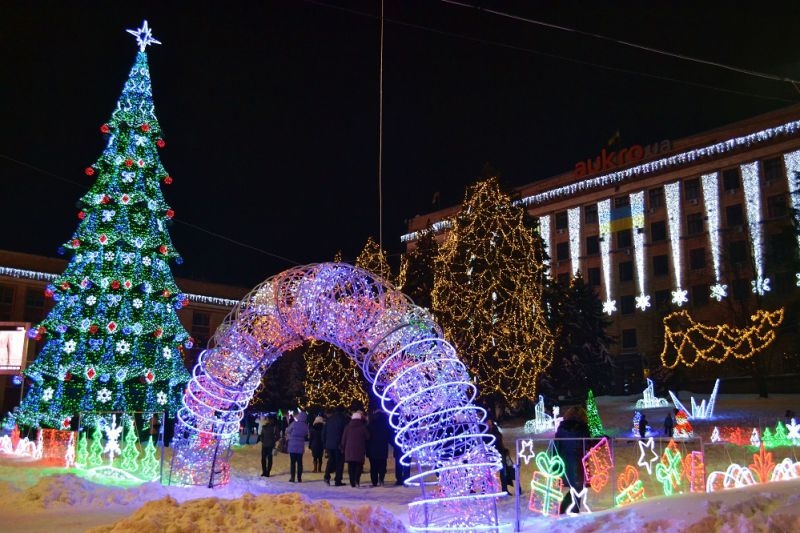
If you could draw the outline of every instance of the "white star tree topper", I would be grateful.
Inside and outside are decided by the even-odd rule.
[[[161,42],[153,38],[152,31],[148,26],[148,22],[144,20],[142,27],[135,30],[129,29],[125,31],[135,36],[141,52],[144,52],[147,46],[153,44],[161,44]]]

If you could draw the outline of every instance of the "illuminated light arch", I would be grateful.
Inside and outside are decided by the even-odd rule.
[[[178,412],[169,482],[175,484],[216,486],[228,483],[231,444],[238,441],[239,420],[268,367],[285,352],[298,347],[311,340],[326,341],[340,348],[358,363],[397,432],[397,442],[403,450],[402,463],[415,468],[405,484],[419,486],[423,495],[409,505],[409,520],[413,530],[497,530],[511,525],[498,523],[497,498],[503,496],[496,473],[503,466],[492,436],[486,434],[486,411],[473,404],[477,391],[454,348],[442,338],[442,332],[426,310],[413,304],[409,298],[366,270],[342,263],[324,263],[293,268],[268,279],[251,291],[235,308],[215,333],[208,350],[202,352],[184,393],[184,405]]]
[[[668,368],[675,368],[680,362],[691,368],[700,360],[721,363],[731,356],[738,359],[747,359],[761,352],[773,342],[776,336],[775,330],[782,323],[784,316],[784,308],[773,311],[758,310],[750,317],[752,325],[746,328],[739,328],[726,324],[712,326],[694,321],[688,311],[684,310],[674,312],[664,317],[664,346],[661,356],[662,363]]]

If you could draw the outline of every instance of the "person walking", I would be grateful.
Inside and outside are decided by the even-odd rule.
[[[322,464],[324,449],[324,444],[322,436],[325,423],[324,418],[320,415],[315,418],[310,431],[309,447],[312,453],[313,467],[313,473],[322,472]]]
[[[341,447],[341,441],[343,432],[345,427],[348,422],[347,418],[342,407],[337,407],[329,416],[323,428],[322,437],[324,447],[328,454],[323,480],[330,486],[331,476],[334,475],[335,486],[342,486],[344,462]]]
[[[495,438],[494,446],[501,455],[502,465],[498,473],[500,478],[501,486],[503,491],[510,494],[508,490],[508,483],[509,475],[506,464],[507,463],[506,459],[509,454],[509,450],[505,447],[502,434],[498,426],[495,424],[493,419],[487,417],[487,434],[493,435]]]
[[[290,482],[301,482],[303,470],[303,456],[306,443],[309,438],[309,428],[307,422],[307,418],[305,412],[299,411],[285,431],[285,435],[287,440],[287,450],[290,456]]]
[[[647,420],[645,415],[643,414],[642,414],[640,419],[639,426],[639,430],[640,438],[644,439],[646,435],[647,429],[648,420]]]
[[[384,480],[387,468],[388,450],[392,432],[386,415],[384,411],[380,409],[375,409],[367,425],[369,436],[367,443],[367,457],[369,458],[371,486],[384,486]]]
[[[350,422],[345,427],[342,435],[341,446],[345,461],[348,465],[348,476],[351,487],[360,487],[360,479],[363,469],[363,464],[365,459],[367,442],[370,436],[361,410],[352,414]]]
[[[586,439],[590,438],[590,433],[584,408],[580,406],[572,406],[566,410],[564,417],[555,434],[555,447],[565,466],[564,478],[568,491],[561,503],[559,513],[563,514],[570,511],[578,512],[580,507],[573,502],[572,492],[580,493],[584,489],[585,475],[582,459],[586,452]]]
[[[261,434],[263,426],[267,419],[267,415],[264,413],[260,413],[256,419],[256,423],[257,427],[256,432],[257,436],[256,445],[261,439]]]
[[[270,475],[273,463],[273,450],[280,435],[280,431],[278,427],[277,420],[269,415],[265,420],[261,427],[259,438],[262,444],[261,455],[262,477],[269,477]]]

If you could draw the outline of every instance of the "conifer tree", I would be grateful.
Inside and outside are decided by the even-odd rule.
[[[543,296],[544,272],[541,238],[527,225],[524,209],[512,203],[511,196],[501,191],[497,178],[490,178],[468,187],[463,205],[454,220],[437,257],[432,303],[434,314],[445,331],[445,338],[453,343],[476,381],[480,396],[492,403],[509,403],[535,397],[539,378],[551,363],[553,348],[553,338],[546,323]]]
[[[599,413],[593,391],[590,389],[588,392],[586,404],[587,422],[589,426],[590,434],[593,437],[597,437],[605,435],[605,431]]]
[[[156,411],[162,409],[174,414],[180,404],[184,385],[191,377],[183,365],[180,347],[191,347],[191,340],[175,312],[188,301],[175,284],[168,262],[181,260],[166,229],[174,213],[164,200],[160,186],[172,182],[157,153],[165,145],[153,103],[146,45],[155,43],[146,22],[141,29],[129,32],[137,36],[140,49],[113,114],[100,129],[108,143],[98,160],[84,171],[96,181],[80,200],[77,229],[63,247],[71,256],[65,271],[44,291],[56,304],[41,323],[29,331],[32,337],[46,341],[38,357],[24,373],[33,383],[13,417],[21,425],[69,428],[76,413]],[[82,416],[83,424],[94,425],[93,416]]]

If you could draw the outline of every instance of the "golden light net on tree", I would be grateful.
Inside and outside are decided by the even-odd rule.
[[[669,314],[663,319],[664,327],[664,346],[661,356],[662,363],[668,368],[675,368],[680,362],[690,368],[701,360],[720,364],[730,357],[738,359],[748,359],[766,349],[776,338],[776,328],[782,323],[784,316],[784,308],[773,311],[757,310],[750,318],[752,325],[745,328],[738,328],[728,324],[708,325],[695,321],[686,309]]]
[[[306,368],[306,377],[304,381],[305,397],[301,408],[321,407],[323,408],[341,406],[349,407],[354,401],[359,402],[365,407],[369,405],[368,397],[364,387],[362,373],[356,362],[341,350],[325,342],[313,341],[304,353],[304,357]]]
[[[502,192],[495,177],[468,187],[464,203],[441,247],[436,266],[432,302],[434,314],[444,327],[445,337],[456,345],[458,352],[476,381],[481,396],[501,399],[506,402],[535,397],[538,378],[553,361],[553,337],[546,324],[542,300],[544,271],[541,241],[530,227],[524,225],[524,210],[513,205],[510,197]]]

